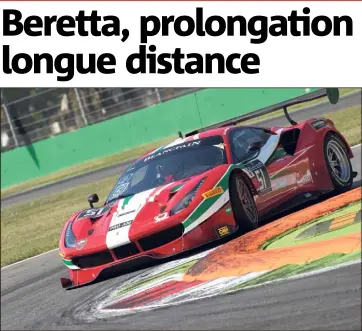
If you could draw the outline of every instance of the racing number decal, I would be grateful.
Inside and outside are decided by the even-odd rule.
[[[102,216],[103,215],[109,211],[113,205],[113,203],[112,203],[100,208],[88,209],[81,212],[78,216],[76,220],[79,220],[85,218],[93,217],[93,218]]]
[[[259,182],[260,186],[259,185],[259,190],[262,191],[265,189],[265,179],[263,175],[263,171],[262,173],[261,169],[256,169],[254,173],[255,173],[256,177]]]
[[[254,177],[258,180],[259,184],[259,186],[257,190],[261,196],[262,195],[263,195],[270,192],[272,190],[271,185],[271,180],[268,172],[264,164],[259,160],[253,160],[244,165],[250,178],[254,178]]]

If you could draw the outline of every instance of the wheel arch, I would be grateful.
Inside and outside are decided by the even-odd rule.
[[[346,139],[341,133],[336,130],[331,129],[327,131],[326,131],[323,138],[323,141],[325,141],[325,140],[328,136],[329,135],[335,136],[335,137],[339,138],[344,145],[347,151],[348,157],[353,159],[354,155],[350,146]]]

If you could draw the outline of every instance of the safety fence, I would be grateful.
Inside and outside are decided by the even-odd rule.
[[[143,108],[149,107],[197,90],[193,88],[66,88],[10,88],[1,90],[1,152],[6,151],[17,147],[26,145],[67,132],[74,131],[82,127],[90,125]]]
[[[171,136],[176,136],[179,131],[183,133],[191,131],[233,118],[245,115],[269,106],[300,96],[312,93],[315,89],[221,89],[204,89],[163,102],[104,121],[90,125],[86,125],[79,129],[63,134],[59,134],[51,139],[46,139],[1,153],[1,187],[3,188],[49,174],[64,168],[70,167],[80,163],[110,155]]]

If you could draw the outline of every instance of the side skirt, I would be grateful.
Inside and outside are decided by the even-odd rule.
[[[266,221],[272,218],[274,218],[284,213],[305,203],[306,203],[317,200],[323,195],[332,191],[328,191],[322,192],[317,191],[315,192],[309,192],[301,193],[297,195],[293,198],[282,204],[275,209],[265,215],[261,218],[261,221]]]

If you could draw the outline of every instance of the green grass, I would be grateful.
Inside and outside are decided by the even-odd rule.
[[[57,246],[61,229],[66,219],[78,210],[83,209],[88,207],[87,196],[91,193],[95,192],[99,194],[101,200],[105,198],[115,183],[118,176],[112,176],[90,184],[86,184],[23,204],[9,207],[1,210],[1,266],[27,258],[52,249]]]
[[[342,133],[347,140],[350,145],[356,145],[361,143],[361,106],[353,106],[341,111],[323,114],[324,117],[331,119],[334,123],[337,129],[342,132]]]
[[[66,168],[48,175],[36,178],[32,180],[11,186],[1,190],[1,199],[12,194],[30,189],[34,187],[47,184],[58,181],[62,179],[109,166],[138,157],[147,152],[171,141],[177,137],[173,136],[158,141],[112,155],[78,164],[74,166]],[[305,103],[301,105],[297,105],[289,108],[289,112],[295,111],[328,101],[326,97],[320,99]],[[262,116],[257,119],[250,120],[242,123],[244,125],[254,123],[273,118],[283,115],[283,111],[282,110]],[[356,92],[359,88],[340,88],[340,95],[343,96]]]
[[[71,167],[66,168],[48,175],[36,178],[32,180],[15,185],[1,190],[1,199],[12,194],[30,189],[34,187],[58,181],[62,179],[84,173],[109,166],[122,162],[136,158],[160,146],[168,143],[174,140],[177,136],[173,136],[148,144],[144,145],[112,155],[81,163]]]
[[[91,193],[97,193],[103,201],[115,183],[117,176],[113,176],[94,183],[86,184],[26,203],[6,208],[1,210],[1,265],[3,266],[38,254],[57,247],[61,229],[66,219],[78,210],[88,207],[87,196]],[[345,136],[351,145],[361,143],[361,111],[359,107],[353,107],[330,114],[323,114],[334,121],[336,126]]]

